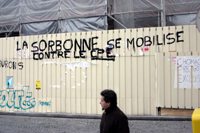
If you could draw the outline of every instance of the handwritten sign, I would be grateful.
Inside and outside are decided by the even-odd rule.
[[[175,81],[174,88],[178,88],[177,81],[179,81],[179,88],[192,88],[192,84],[193,86],[193,88],[200,88],[200,56],[197,57],[193,56],[178,56],[176,60],[176,64]]]

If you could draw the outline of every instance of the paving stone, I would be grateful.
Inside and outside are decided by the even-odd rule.
[[[24,132],[29,133],[99,133],[99,129],[100,119],[83,119],[63,118],[41,117],[18,116],[3,115],[0,115],[0,133],[20,133]],[[192,133],[192,122],[190,121],[156,121],[136,120],[129,120],[129,124],[130,130],[131,133]]]

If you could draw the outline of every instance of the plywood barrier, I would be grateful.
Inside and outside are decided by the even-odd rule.
[[[175,57],[180,56],[198,56],[200,48],[200,35],[194,24],[190,26],[164,27],[131,29],[121,30],[99,31],[71,33],[52,34],[4,38],[0,38],[0,111],[9,112],[9,111],[22,112],[52,112],[65,113],[88,114],[102,114],[100,103],[100,92],[104,89],[112,89],[118,94],[118,106],[128,115],[157,115],[157,107],[182,108],[194,108],[199,107],[199,90],[194,88],[186,89],[174,89],[175,71]]]

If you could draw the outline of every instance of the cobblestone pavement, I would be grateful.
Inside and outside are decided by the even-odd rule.
[[[19,116],[1,115],[0,116],[0,133],[99,133],[99,127],[100,119],[83,119],[63,118],[41,117],[39,117]],[[190,121],[155,121],[135,120],[129,120],[129,124],[130,130],[131,133],[192,133],[192,122]]]

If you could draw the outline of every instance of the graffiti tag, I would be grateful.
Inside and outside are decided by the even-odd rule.
[[[10,108],[14,107],[14,109],[18,109],[27,110],[32,108],[36,106],[36,103],[35,98],[32,97],[32,92],[29,92],[29,86],[24,86],[23,85],[22,90],[8,90],[10,91],[4,90],[0,90],[0,107],[2,108],[6,107]]]

